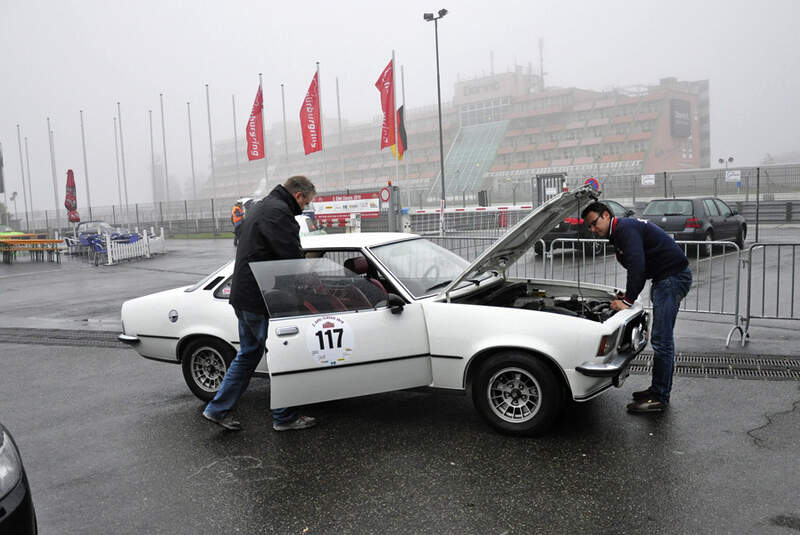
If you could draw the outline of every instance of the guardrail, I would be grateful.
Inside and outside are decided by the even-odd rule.
[[[737,317],[737,324],[728,335],[728,344],[734,332],[739,332],[741,336],[741,346],[745,345],[750,337],[749,329],[752,319],[793,320],[800,320],[800,307],[795,307],[798,275],[800,264],[797,257],[800,243],[762,243],[756,242],[749,247],[742,259],[742,268],[747,270],[744,315]],[[754,281],[760,291],[760,307],[756,305],[753,295]]]

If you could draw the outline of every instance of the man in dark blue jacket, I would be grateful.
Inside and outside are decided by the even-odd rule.
[[[662,412],[669,405],[674,363],[674,326],[681,301],[691,288],[692,276],[686,255],[670,236],[657,226],[644,220],[614,217],[606,205],[600,202],[595,202],[583,209],[582,216],[588,228],[600,237],[607,238],[613,246],[618,260],[627,271],[626,293],[610,303],[613,310],[622,310],[633,305],[649,278],[651,282],[651,300],[653,308],[653,323],[651,341],[654,354],[651,386],[644,390],[632,393],[634,401],[627,406],[628,411],[639,413]]]
[[[250,266],[250,262],[303,258],[299,231],[299,225],[295,219],[312,200],[315,194],[315,187],[309,179],[303,176],[292,176],[282,185],[275,186],[271,193],[251,209],[241,226],[241,235],[236,254],[236,258],[229,299],[238,319],[240,349],[225,375],[219,391],[203,412],[204,417],[228,430],[237,431],[241,429],[240,423],[232,418],[230,412],[246,389],[250,379],[265,351],[269,319],[268,311]],[[280,431],[309,428],[317,422],[313,417],[298,415],[290,408],[273,409],[273,429]]]

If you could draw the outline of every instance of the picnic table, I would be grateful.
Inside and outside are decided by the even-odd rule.
[[[12,238],[0,238],[0,250],[2,254],[3,263],[11,264],[16,256],[19,252],[29,252],[33,261],[51,261],[60,262],[60,255],[62,240],[58,239],[26,238],[22,238],[16,236]]]

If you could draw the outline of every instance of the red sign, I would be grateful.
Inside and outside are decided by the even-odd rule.
[[[385,187],[380,190],[380,200],[383,202],[387,202],[390,200],[391,196],[391,190],[387,187]]]
[[[313,203],[316,220],[325,221],[333,219],[348,219],[351,214],[358,213],[363,218],[376,218],[380,216],[379,207],[379,192],[372,192],[359,194],[341,195],[315,196]]]
[[[319,100],[319,87],[318,72],[314,75],[300,110],[300,122],[302,133],[305,155],[322,150],[321,124]]]
[[[247,155],[249,161],[265,158],[263,128],[262,116],[263,110],[263,98],[261,85],[259,85],[249,120],[247,126],[246,132],[247,146]]]
[[[391,60],[379,77],[375,84],[380,93],[381,99],[381,105],[383,112],[383,120],[381,136],[381,149],[395,145],[395,116],[394,99],[393,76],[393,63]]]

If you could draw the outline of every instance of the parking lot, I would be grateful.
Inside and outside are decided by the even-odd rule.
[[[306,409],[322,423],[310,431],[277,434],[270,429],[268,380],[255,379],[236,411],[246,430],[238,435],[221,432],[200,417],[202,404],[187,391],[179,367],[146,360],[115,342],[121,304],[125,299],[194,282],[233,256],[230,240],[169,241],[168,254],[145,261],[98,267],[67,259],[60,265],[18,263],[1,269],[0,351],[3,365],[0,387],[2,420],[18,441],[31,483],[42,533],[399,533],[730,532],[789,533],[800,529],[796,481],[800,480],[800,389],[797,381],[740,380],[676,377],[671,411],[654,417],[630,416],[623,411],[631,392],[648,384],[645,375],[632,375],[622,388],[588,403],[571,405],[552,433],[536,439],[515,439],[496,434],[479,419],[469,397],[417,390],[318,404]],[[795,356],[798,336],[795,323],[763,320],[752,328],[753,341],[743,348],[723,346],[731,322],[711,315],[680,315],[676,333],[679,351]],[[766,238],[785,241],[796,229],[770,228]]]

